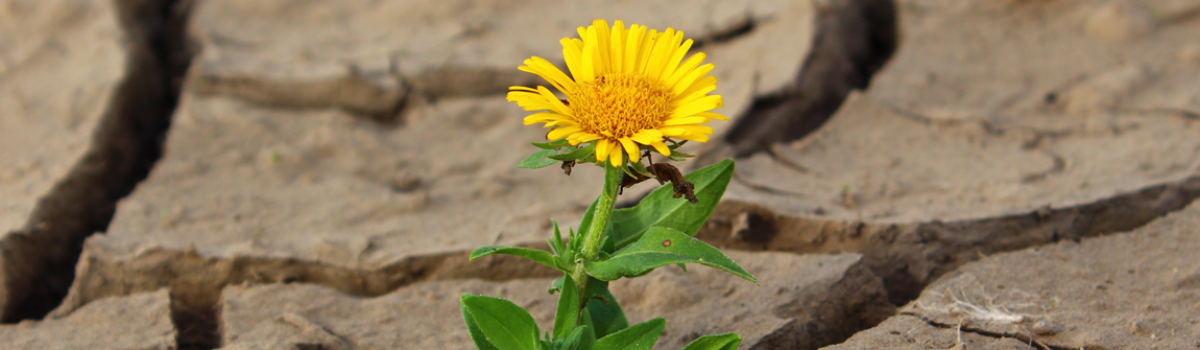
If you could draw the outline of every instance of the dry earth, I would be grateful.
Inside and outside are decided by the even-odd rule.
[[[461,14],[465,2],[396,3],[340,2],[285,6],[283,2],[211,1],[196,2],[187,33],[201,45],[169,134],[164,155],[152,173],[120,207],[106,234],[87,241],[71,293],[53,315],[59,317],[98,298],[169,287],[199,322],[211,319],[222,286],[247,282],[311,282],[359,295],[381,295],[417,281],[477,277],[495,280],[552,276],[550,270],[513,258],[489,264],[467,264],[465,251],[488,244],[537,245],[550,234],[550,218],[566,223],[577,221],[598,190],[599,173],[582,168],[569,177],[556,170],[532,171],[514,168],[544,132],[520,124],[521,112],[503,99],[505,87],[529,78],[511,72],[529,54],[561,61],[557,39],[600,12],[640,13],[624,20],[662,27],[673,25],[700,39],[726,92],[727,110],[747,109],[755,95],[781,90],[797,72],[811,43],[814,9],[804,1],[713,1],[691,9],[694,13],[632,11],[636,4],[623,1],[585,6],[543,2],[565,18],[531,34],[523,23],[547,10],[530,6],[499,10],[499,2]],[[646,184],[627,193],[630,197],[653,188]],[[429,78],[458,71],[454,79]],[[375,91],[331,94],[335,91]]]
[[[964,348],[1027,349],[1193,349],[1200,346],[1200,283],[1200,269],[1195,254],[1200,247],[1200,203],[1129,233],[1072,241],[993,256],[965,265],[935,282],[916,300],[899,310],[899,314],[873,329],[859,333],[843,344],[825,349],[836,350],[890,348],[903,349],[925,349],[929,346],[949,348],[957,345],[959,333],[968,335],[970,340],[962,340]]]
[[[765,283],[760,286],[712,269],[691,269],[687,274],[676,268],[660,269],[640,279],[616,281],[610,288],[627,312],[631,324],[663,316],[668,325],[656,349],[678,349],[701,335],[738,332],[752,348],[815,349],[812,344],[829,343],[831,339],[845,339],[861,325],[877,323],[894,312],[880,281],[865,268],[857,254],[797,256],[789,253],[735,253],[730,256]],[[329,288],[307,284],[274,284],[225,288],[221,301],[222,349],[288,349],[320,346],[327,349],[392,349],[401,344],[405,348],[469,349],[474,348],[463,326],[458,298],[463,293],[503,297],[528,309],[545,331],[552,324],[557,297],[545,293],[553,278],[491,282],[477,280],[420,282],[376,298],[357,298]]]
[[[0,327],[0,337],[3,341],[4,349],[19,350],[72,350],[81,349],[104,350],[164,350],[175,349],[176,330],[171,321],[170,298],[166,289],[154,292],[137,293],[125,296],[102,299],[81,308],[66,318],[42,321],[24,321],[18,324]]]
[[[170,74],[181,69],[152,51],[152,41],[170,33],[170,25],[147,14],[164,10],[164,4],[156,1],[48,1],[0,0],[0,119],[0,320],[10,322],[30,317],[40,317],[58,304],[70,285],[83,240],[94,232],[104,230],[112,217],[117,199],[129,193],[146,174],[161,151],[161,134],[167,127],[174,102]]]
[[[732,247],[807,252],[862,251],[899,303],[908,302],[935,277],[979,256],[1068,239],[1131,230],[1200,197],[1200,83],[1200,66],[1194,58],[1200,26],[1200,4],[1193,1],[913,1],[897,2],[902,46],[865,91],[849,98],[827,124],[801,140],[777,145],[739,162],[739,170],[708,230],[700,236]],[[1146,28],[1130,27],[1120,40],[1110,37],[1126,21],[1149,21]]]
[[[688,149],[702,155],[688,167],[739,157],[735,180],[700,237],[729,251],[764,283],[760,288],[701,267],[685,274],[673,267],[613,286],[634,321],[665,315],[669,327],[658,348],[675,349],[700,334],[736,331],[746,337],[742,349],[813,349],[847,340],[836,348],[1195,348],[1195,207],[1173,215],[1200,195],[1200,88],[1200,4],[1190,0],[1110,1],[1058,0],[705,0],[682,6],[672,1],[308,1],[165,0],[67,1],[1,0],[0,5],[0,255],[0,314],[5,322],[47,318],[0,327],[0,343],[33,348],[145,349],[467,348],[455,297],[463,291],[512,297],[546,323],[554,300],[543,291],[553,272],[522,260],[492,257],[469,264],[466,251],[495,243],[540,247],[552,219],[573,226],[598,191],[599,171],[514,168],[544,131],[520,125],[521,112],[502,97],[508,85],[539,83],[514,68],[530,54],[561,61],[557,40],[597,17],[683,29],[715,65],[730,122],[717,124],[714,141]],[[632,205],[654,186],[641,185],[625,192],[621,205]]]

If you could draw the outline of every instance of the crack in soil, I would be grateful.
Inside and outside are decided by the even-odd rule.
[[[365,75],[352,63],[344,63],[348,75],[326,80],[306,81],[277,81],[250,76],[213,74],[200,67],[189,82],[189,91],[197,94],[232,96],[261,105],[282,108],[307,109],[339,108],[351,114],[386,124],[398,123],[406,107],[452,97],[484,96],[507,93],[510,86],[533,86],[544,83],[540,77],[523,72],[464,66],[452,66],[435,68],[412,75],[401,74],[395,65],[397,59],[391,58],[392,65],[384,78],[395,81],[395,86],[383,87]],[[736,40],[752,32],[759,20],[748,16],[742,20],[695,39],[691,50],[695,51],[706,45]],[[205,33],[195,40],[202,42],[229,41],[228,39],[204,37]],[[559,69],[566,71],[565,66],[558,62]]]
[[[118,21],[127,40],[127,76],[123,77],[107,107],[86,155],[72,167],[70,173],[52,188],[48,195],[39,200],[25,227],[0,244],[0,248],[12,254],[5,254],[5,281],[12,294],[0,320],[7,322],[42,318],[63,300],[75,277],[75,268],[85,239],[96,232],[105,232],[112,218],[118,201],[129,194],[148,174],[162,152],[162,145],[178,100],[182,78],[190,62],[191,55],[182,39],[183,26],[180,20],[186,12],[188,1],[129,0],[117,2]]]
[[[896,5],[890,0],[846,0],[833,2],[819,10],[817,17],[818,34],[792,86],[775,95],[756,98],[747,115],[738,120],[722,141],[730,146],[735,157],[743,158],[768,149],[773,144],[798,140],[816,130],[834,114],[852,90],[866,88],[872,76],[892,56],[898,44]]]
[[[194,250],[154,248],[115,258],[108,254],[84,253],[79,264],[80,277],[72,287],[71,294],[50,317],[62,317],[97,299],[165,288],[170,288],[172,318],[177,328],[177,349],[214,349],[220,346],[219,314],[221,290],[227,285],[270,283],[309,283],[329,287],[351,295],[373,297],[386,294],[415,283],[426,281],[476,278],[496,281],[557,276],[556,270],[517,257],[507,256],[490,256],[473,262],[468,260],[469,252],[457,252],[413,257],[376,269],[355,268],[314,261],[281,258],[239,257],[230,258],[201,256]],[[531,245],[525,247],[546,250],[545,245]]]
[[[745,18],[726,27],[718,29],[707,35],[693,39],[693,45],[690,50],[695,51],[702,49],[704,46],[719,43],[727,42],[735,40],[740,37],[750,34],[755,28],[760,20],[750,16],[746,16]]]

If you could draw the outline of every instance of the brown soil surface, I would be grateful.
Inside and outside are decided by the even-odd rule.
[[[175,329],[171,321],[170,300],[166,289],[157,292],[137,293],[126,296],[102,299],[81,308],[67,318],[43,321],[27,321],[14,325],[0,325],[0,336],[4,349],[19,350],[72,350],[81,349],[104,350],[166,350],[175,349]]]
[[[879,281],[864,268],[858,255],[795,255],[787,253],[735,253],[730,255],[764,283],[760,286],[719,271],[697,266],[685,273],[674,267],[662,268],[642,278],[615,282],[610,288],[622,304],[632,324],[663,316],[668,325],[655,349],[678,349],[701,335],[737,332],[744,338],[743,347],[759,349],[811,349],[848,336],[862,324],[875,324],[893,312]],[[393,349],[398,344],[413,348],[467,349],[474,348],[463,326],[458,298],[463,292],[502,297],[528,309],[544,331],[552,325],[557,297],[544,292],[553,279],[531,279],[502,282],[471,280],[421,282],[373,299],[354,297],[326,287],[303,284],[279,284],[227,287],[221,298],[221,324],[223,349],[291,349],[306,346],[322,346],[327,349]]]
[[[180,73],[188,60],[185,54],[168,60],[164,47],[181,45],[151,43],[172,33],[161,3],[154,1],[40,1],[10,0],[0,2],[0,110],[0,216],[0,319],[6,322],[41,317],[61,301],[73,279],[74,266],[86,237],[107,227],[118,201],[143,179],[160,152],[162,134],[167,128],[174,103],[170,77]]]
[[[576,224],[599,190],[600,170],[515,169],[546,131],[521,125],[522,111],[502,97],[508,86],[541,83],[514,67],[531,54],[561,62],[558,40],[596,17],[685,30],[715,65],[730,122],[717,122],[712,142],[684,146],[701,157],[684,164],[689,169],[737,156],[735,180],[699,237],[729,252],[765,283],[760,288],[699,266],[686,274],[673,267],[612,286],[634,321],[663,315],[669,324],[659,348],[675,349],[700,334],[736,331],[747,337],[742,349],[815,348],[851,339],[838,349],[899,348],[1041,349],[1194,348],[1197,343],[1194,248],[1200,203],[1181,211],[1200,196],[1200,6],[1193,0],[808,0],[598,1],[579,3],[545,0],[342,1],[120,0],[112,2],[0,0],[0,322],[39,317],[57,305],[47,320],[0,326],[0,343],[52,349],[88,347],[83,335],[117,348],[394,348],[396,343],[466,348],[456,297],[463,291],[512,297],[546,323],[552,306],[543,288],[557,272],[510,256],[467,262],[469,250],[493,243],[543,248],[554,218],[565,229]],[[631,206],[656,185],[627,189],[618,205]],[[128,322],[96,321],[119,312],[139,313]]]
[[[958,333],[969,334],[978,342],[981,335],[998,344],[1011,344],[1012,338],[1038,349],[1190,349],[1200,343],[1200,273],[1195,253],[1200,247],[1200,203],[1129,233],[1072,241],[993,256],[964,266],[934,283],[916,300],[900,310],[900,315],[831,349],[856,349],[901,342],[903,338],[921,342],[944,343]],[[918,334],[895,334],[901,324],[925,330]]]
[[[1200,29],[1195,2],[1162,0],[1113,5],[1082,1],[898,1],[902,46],[865,92],[849,98],[829,122],[804,139],[770,148],[738,163],[738,172],[709,231],[700,236],[732,247],[803,252],[862,251],[900,303],[910,299],[935,277],[979,256],[1072,238],[1129,230],[1183,206],[1200,196],[1200,129],[1196,115],[1200,108],[1200,66],[1182,57]],[[1136,39],[1114,40],[1085,29],[1112,16],[1139,16],[1153,12],[1151,28],[1134,32]]]

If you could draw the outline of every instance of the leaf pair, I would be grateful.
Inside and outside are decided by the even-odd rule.
[[[675,198],[672,188],[662,187],[654,191],[633,208],[614,210],[606,251],[612,258],[599,262],[585,262],[585,267],[589,274],[601,280],[610,281],[621,277],[642,275],[655,268],[670,264],[697,263],[723,270],[756,283],[755,279],[715,248],[701,241],[692,238],[710,217],[730,181],[734,167],[733,160],[726,160],[687,174],[685,178],[696,185],[696,192],[699,202],[694,204]],[[565,247],[556,222],[554,228],[556,238],[549,243],[558,256],[541,250],[517,247],[493,246],[479,248],[471,253],[471,260],[493,254],[504,254],[520,256],[559,270],[569,275],[571,262],[565,252],[572,251],[571,247]],[[595,207],[594,203],[585,214],[581,224],[584,229],[589,227]],[[578,240],[572,239],[567,245],[576,244]],[[625,249],[636,243],[636,249]],[[644,237],[653,230],[653,237]],[[582,230],[578,236],[582,236],[586,233]]]
[[[559,162],[570,161],[577,161],[583,163],[595,162],[595,143],[589,143],[578,146],[570,146],[566,139],[543,143],[532,143],[540,149],[523,160],[518,166],[520,168],[542,168]]]
[[[508,301],[498,298],[463,294],[461,300],[463,317],[471,337],[480,350],[498,349],[553,349],[557,350],[596,349],[624,349],[608,347],[624,344],[609,337],[628,329],[624,314],[608,291],[606,282],[592,280],[587,291],[579,291],[569,276],[563,276],[560,287],[561,291],[552,332],[543,340],[537,339],[537,327],[532,317],[522,308]],[[580,300],[586,300],[587,308],[581,310]],[[586,293],[588,297],[580,299],[580,293]],[[584,319],[581,325],[577,326],[581,315]]]
[[[470,336],[479,350],[646,350],[651,349],[665,328],[665,319],[657,318],[625,328],[594,341],[584,341],[588,327],[560,326],[560,322],[556,319],[553,336],[547,340],[538,340],[538,327],[531,315],[519,306],[504,299],[484,296],[477,296],[466,293],[461,298],[463,316]],[[688,345],[682,350],[734,350],[740,345],[741,337],[735,334],[703,336]],[[573,283],[564,283],[564,298],[567,293],[574,293]],[[572,313],[571,307],[560,302],[559,313]]]

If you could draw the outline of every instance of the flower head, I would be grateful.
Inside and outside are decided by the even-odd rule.
[[[697,53],[683,60],[693,43],[691,39],[683,40],[684,33],[668,27],[664,33],[635,24],[627,28],[618,20],[611,29],[605,20],[596,20],[592,26],[578,28],[579,38],[565,38],[560,41],[570,77],[546,59],[535,56],[525,60],[520,70],[539,75],[568,98],[562,100],[543,85],[533,88],[518,86],[511,87],[507,99],[516,103],[528,111],[541,111],[525,118],[525,124],[544,123],[546,128],[553,128],[546,137],[551,140],[566,138],[570,145],[596,141],[595,156],[599,163],[609,161],[615,166],[622,166],[625,153],[633,163],[640,160],[642,146],[651,148],[668,157],[672,151],[663,141],[670,139],[706,142],[714,129],[703,124],[728,118],[710,111],[723,105],[720,95],[707,95],[716,89],[717,78],[708,75],[715,66],[711,64],[700,65],[706,54]]]

